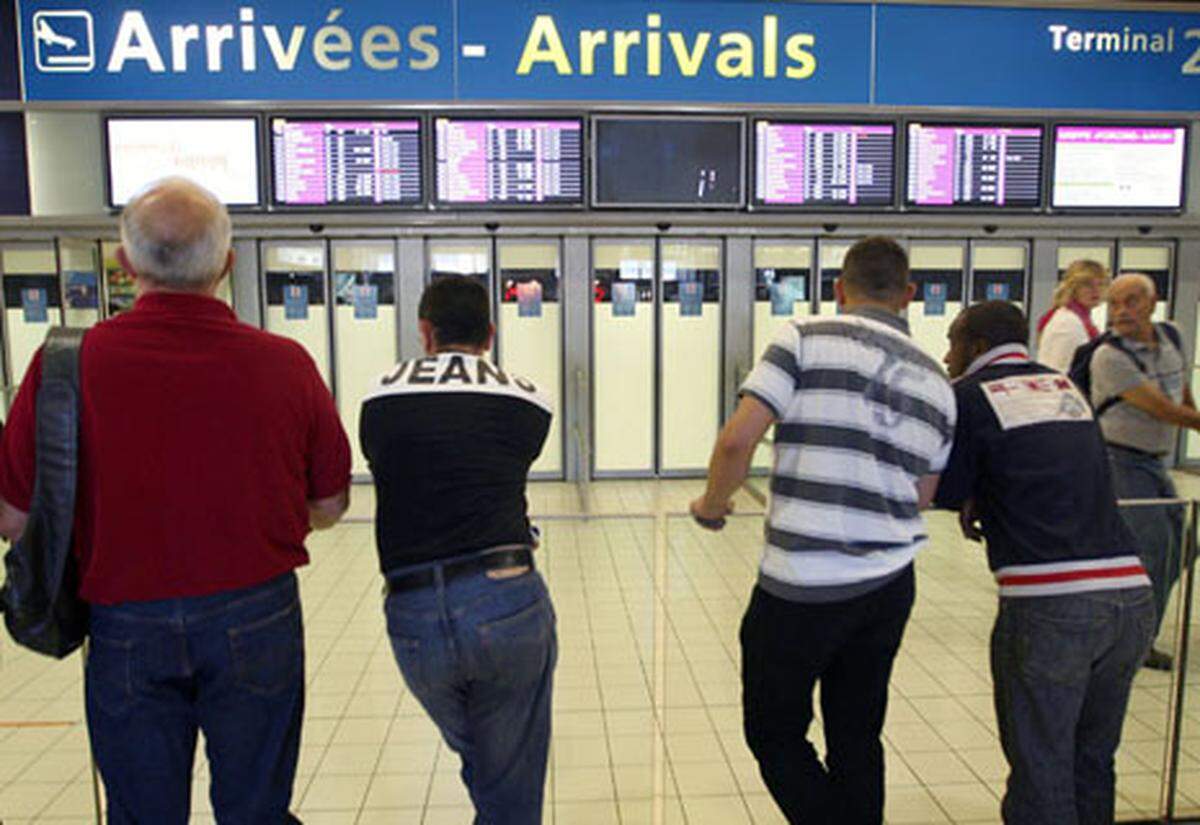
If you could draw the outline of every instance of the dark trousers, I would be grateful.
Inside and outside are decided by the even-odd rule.
[[[304,697],[304,655],[301,610],[295,574],[289,573],[264,584],[209,596],[92,607],[85,681],[87,720],[94,756],[105,785],[109,825],[184,825],[190,818],[193,764],[198,730],[204,732],[211,773],[211,802],[216,820],[223,825],[273,825],[296,821],[288,812],[299,749]]]
[[[1150,587],[1054,596],[1001,599],[991,643],[995,706],[1001,742],[1011,769],[1001,810],[1007,825],[1111,825],[1114,819],[1114,761],[1133,680],[1154,636],[1155,608]]]
[[[462,759],[461,776],[476,808],[475,825],[542,825],[543,800],[551,726],[553,672],[557,656],[556,620],[545,582],[536,570],[508,579],[492,579],[480,572],[445,581],[439,567],[435,585],[388,595],[384,605],[390,643],[405,682],[438,727],[445,741]]]
[[[797,825],[878,825],[883,819],[884,761],[880,737],[885,717],[891,671],[914,600],[915,586],[912,566],[883,587],[855,599],[829,603],[792,603],[756,588],[741,627],[744,727],[746,739],[758,762],[764,782],[790,823]],[[821,681],[821,702],[827,752],[824,765],[806,736],[813,718],[812,695],[816,682]]]
[[[1152,582],[1157,613],[1155,628],[1156,637],[1165,615],[1171,591],[1180,575],[1184,509],[1179,505],[1122,506],[1121,514],[1137,542],[1138,554]],[[1119,499],[1177,499],[1176,489],[1161,459],[1110,446],[1109,455],[1115,493]]]

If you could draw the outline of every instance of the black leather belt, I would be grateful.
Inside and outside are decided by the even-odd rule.
[[[489,552],[468,558],[433,566],[420,570],[388,577],[386,583],[386,592],[392,594],[433,585],[436,581],[436,570],[440,567],[445,582],[471,573],[522,566],[533,567],[533,554],[529,548],[515,548]]]
[[[1164,452],[1160,453],[1152,452],[1129,446],[1112,442],[1106,442],[1107,447],[1126,452],[1143,457],[1159,459],[1163,458],[1168,454]]]

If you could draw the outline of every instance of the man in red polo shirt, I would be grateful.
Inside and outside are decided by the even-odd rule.
[[[74,537],[81,578],[80,593],[92,608],[85,686],[89,735],[107,793],[109,823],[186,823],[197,731],[204,731],[211,771],[211,801],[218,822],[244,824],[294,822],[288,811],[297,759],[304,699],[304,654],[301,612],[294,568],[309,561],[303,542],[309,530],[333,526],[348,504],[350,449],[332,399],[308,354],[295,342],[243,325],[214,292],[233,264],[230,220],[224,207],[204,189],[182,179],[168,179],[133,200],[122,214],[120,262],[136,280],[139,296],[132,310],[95,326],[85,337],[81,355],[80,465]],[[22,533],[33,489],[35,401],[41,375],[40,350],[27,370],[0,444],[0,533],[11,539]]]

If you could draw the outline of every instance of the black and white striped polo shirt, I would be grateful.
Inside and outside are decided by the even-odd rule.
[[[740,390],[770,406],[777,419],[765,548],[759,584],[774,595],[796,601],[826,601],[847,599],[876,588],[907,567],[928,536],[918,509],[917,479],[944,469],[952,443],[955,423],[955,397],[941,366],[910,340],[906,320],[882,309],[860,308],[834,318],[819,317],[794,321],[781,330]]]

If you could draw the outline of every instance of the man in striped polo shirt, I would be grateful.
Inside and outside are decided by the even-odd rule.
[[[891,670],[914,599],[913,558],[927,537],[919,511],[929,504],[950,450],[955,418],[953,394],[941,367],[911,340],[902,313],[914,294],[905,251],[889,238],[868,238],[850,249],[834,289],[842,315],[794,321],[776,338],[742,388],[739,406],[720,434],[712,455],[706,493],[692,504],[693,515],[705,528],[720,529],[729,510],[729,498],[745,478],[754,449],[772,424],[776,424],[770,502],[759,578],[741,628],[744,732],[768,789],[790,822],[823,825],[878,825],[883,815],[883,750],[880,742]],[[812,691],[819,680],[827,751],[823,764],[806,735],[813,718]]]
[[[1008,825],[1080,825],[1114,821],[1114,760],[1134,675],[1149,648],[1156,620],[1151,583],[1137,555],[1135,540],[1118,511],[1105,446],[1091,408],[1071,379],[1028,358],[1028,323],[1019,308],[997,300],[970,307],[952,324],[947,364],[954,382],[959,414],[953,451],[937,493],[936,504],[959,511],[964,534],[973,541],[986,537],[988,562],[999,584],[1000,605],[992,637],[991,657],[998,728],[1010,771],[1001,813]]]

